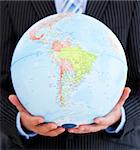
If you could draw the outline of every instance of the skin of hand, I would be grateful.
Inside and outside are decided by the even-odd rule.
[[[40,135],[46,136],[53,137],[57,136],[65,131],[65,129],[61,127],[58,127],[57,124],[53,123],[45,123],[45,121],[43,117],[39,116],[34,116],[29,113],[23,106],[18,99],[16,95],[10,95],[9,98],[10,102],[15,106],[20,113],[21,118],[20,118],[22,126],[24,126],[27,130],[32,131]]]
[[[122,107],[129,96],[130,92],[131,91],[129,87],[125,87],[123,93],[118,102],[112,110],[112,111],[105,116],[103,117],[99,117],[94,119],[94,123],[90,125],[85,124],[83,125],[78,126],[80,127],[68,129],[68,132],[77,134],[92,133],[97,132],[101,130],[103,130],[114,124],[120,120],[121,116],[121,107]]]

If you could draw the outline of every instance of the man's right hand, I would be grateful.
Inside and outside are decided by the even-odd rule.
[[[57,124],[53,123],[43,123],[46,121],[42,118],[44,117],[38,116],[34,116],[29,113],[23,106],[18,99],[16,95],[10,95],[9,98],[10,102],[15,106],[20,113],[21,118],[20,118],[22,126],[24,126],[27,130],[32,131],[40,135],[53,137],[57,136],[65,131],[65,129],[61,127],[58,127]]]

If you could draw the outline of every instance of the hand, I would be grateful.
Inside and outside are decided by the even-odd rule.
[[[65,131],[65,129],[61,127],[59,127],[54,123],[44,123],[45,121],[42,117],[38,116],[34,116],[29,113],[23,106],[19,101],[17,97],[15,96],[17,95],[10,95],[9,98],[10,102],[15,106],[20,113],[21,118],[21,122],[22,124],[27,130],[32,131],[36,133],[41,135],[46,136],[52,137],[57,136]]]
[[[125,87],[122,95],[118,102],[112,110],[112,111],[105,116],[103,117],[96,118],[94,119],[94,123],[90,125],[81,125],[77,128],[68,129],[68,132],[72,133],[81,134],[95,132],[99,132],[97,131],[103,130],[114,124],[118,121],[120,120],[121,116],[121,108],[124,104],[129,95],[130,91],[130,88],[126,87],[126,89]]]

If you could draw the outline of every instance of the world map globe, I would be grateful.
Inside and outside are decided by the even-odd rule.
[[[43,116],[46,122],[54,122],[61,126],[68,128],[77,126],[81,124],[89,124],[93,123],[93,119],[97,117],[104,116],[111,111],[118,101],[123,91],[126,82],[127,74],[127,66],[125,54],[120,42],[112,31],[104,24],[95,18],[83,14],[63,13],[49,16],[39,21],[29,28],[23,35],[16,46],[13,56],[11,66],[11,73],[13,85],[16,93],[21,103],[32,115]]]

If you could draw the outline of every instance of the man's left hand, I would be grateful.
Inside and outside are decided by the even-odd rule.
[[[77,128],[74,128],[68,129],[68,132],[72,133],[81,134],[95,132],[99,132],[97,131],[103,130],[114,124],[120,120],[121,116],[121,108],[124,104],[126,100],[129,96],[130,92],[131,91],[129,87],[125,87],[122,95],[118,102],[112,110],[112,111],[105,116],[103,117],[95,118],[93,122],[95,123],[89,125],[85,124],[87,125],[81,125]]]

